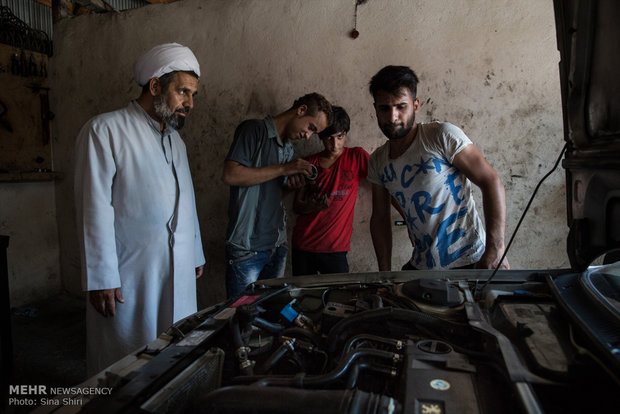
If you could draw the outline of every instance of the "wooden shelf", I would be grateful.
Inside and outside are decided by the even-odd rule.
[[[50,172],[46,171],[42,172],[36,172],[31,171],[27,172],[20,172],[0,173],[0,183],[5,182],[28,182],[47,181],[51,181],[60,179],[64,178],[64,174],[61,172]]]

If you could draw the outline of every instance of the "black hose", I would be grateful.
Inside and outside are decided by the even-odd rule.
[[[280,333],[280,337],[284,336],[291,337],[301,338],[302,337],[308,340],[315,346],[320,347],[322,342],[320,337],[310,330],[298,327],[290,327],[292,328],[287,328]]]
[[[390,338],[385,338],[380,336],[368,334],[360,334],[349,339],[343,349],[343,356],[350,352],[353,346],[356,342],[364,340],[369,341],[382,343],[391,345],[397,348],[402,342],[401,340]]]
[[[279,348],[265,361],[261,367],[260,372],[263,373],[268,373],[275,364],[290,351],[290,342],[286,341],[281,344]]]
[[[269,322],[263,318],[255,317],[253,321],[252,320],[252,325],[253,325],[264,330],[269,333],[276,334],[281,332],[285,329],[283,325],[275,323]]]
[[[240,331],[239,323],[237,318],[233,316],[234,317],[230,319],[230,324],[233,342],[235,349],[245,346],[244,342],[242,339]]]
[[[391,320],[400,321],[416,324],[428,325],[446,331],[458,329],[470,329],[468,325],[453,322],[445,320],[417,311],[388,307],[373,309],[357,313],[346,318],[338,322],[329,332],[327,340],[329,354],[332,354],[339,348],[340,344],[347,336],[348,330],[358,327],[362,324],[372,322],[379,322],[384,323]]]
[[[235,351],[239,364],[240,370],[243,375],[253,375],[253,364],[248,360],[249,354],[249,350],[246,346],[242,338],[238,319],[236,315],[231,318],[230,323]]]
[[[371,306],[373,309],[380,308],[384,307],[383,300],[380,296],[376,294],[373,294],[368,296],[371,302]]]
[[[358,363],[354,364],[348,376],[346,386],[345,384],[345,389],[352,389],[356,386],[359,375],[361,371],[369,368],[370,364],[363,362]]]
[[[294,377],[268,377],[260,380],[252,385],[267,386],[286,386],[302,388],[310,388],[319,386],[323,386],[341,378],[349,369],[356,359],[369,356],[389,359],[395,361],[400,359],[400,355],[390,352],[373,349],[369,349],[361,348],[349,354],[339,362],[339,364],[331,371],[325,374],[312,376],[306,376],[303,373]]]
[[[220,388],[204,396],[200,397],[193,403],[192,412],[200,414],[243,414],[247,413],[260,414],[288,414],[292,412],[299,414],[402,414],[402,407],[399,402],[385,395],[374,394],[358,390],[304,390],[281,387],[230,386],[228,387]]]

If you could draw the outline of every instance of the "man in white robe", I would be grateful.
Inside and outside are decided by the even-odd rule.
[[[201,276],[205,262],[197,217],[195,198],[185,145],[177,132],[183,125],[186,116],[192,107],[200,73],[198,62],[189,48],[172,43],[157,46],[138,59],[135,66],[135,79],[143,89],[140,97],[122,109],[94,117],[83,126],[76,141],[75,174],[76,212],[81,251],[83,289],[88,291],[91,306],[87,306],[87,370],[90,377],[124,356],[145,346],[177,321],[197,311],[196,279]]]

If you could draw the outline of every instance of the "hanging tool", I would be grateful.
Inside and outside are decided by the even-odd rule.
[[[42,141],[43,145],[49,144],[50,138],[50,121],[55,117],[54,113],[50,111],[49,98],[48,93],[41,93],[40,96],[41,107],[42,127]]]
[[[13,132],[13,128],[8,120],[4,119],[5,114],[8,112],[8,109],[4,103],[0,100],[0,126],[10,132]]]
[[[20,73],[20,69],[19,56],[16,54],[12,54],[11,57],[11,73],[14,75],[18,76]]]
[[[28,71],[30,76],[39,76],[38,69],[35,57],[33,54],[30,54],[29,63],[29,69]]]

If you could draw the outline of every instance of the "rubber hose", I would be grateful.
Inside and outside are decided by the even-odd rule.
[[[200,397],[194,402],[191,412],[202,414],[242,414],[246,413],[263,414],[288,414],[292,412],[299,414],[402,414],[402,406],[389,396],[370,393],[358,390],[304,390],[282,387],[231,386],[218,389],[204,396]]]
[[[394,320],[414,323],[428,325],[435,327],[452,328],[462,329],[468,327],[434,317],[421,312],[411,310],[389,307],[383,308],[373,309],[357,313],[342,320],[333,326],[328,335],[327,341],[329,353],[333,354],[339,346],[347,332],[346,331],[353,327],[357,327],[366,322],[382,322],[383,324],[388,320]]]

